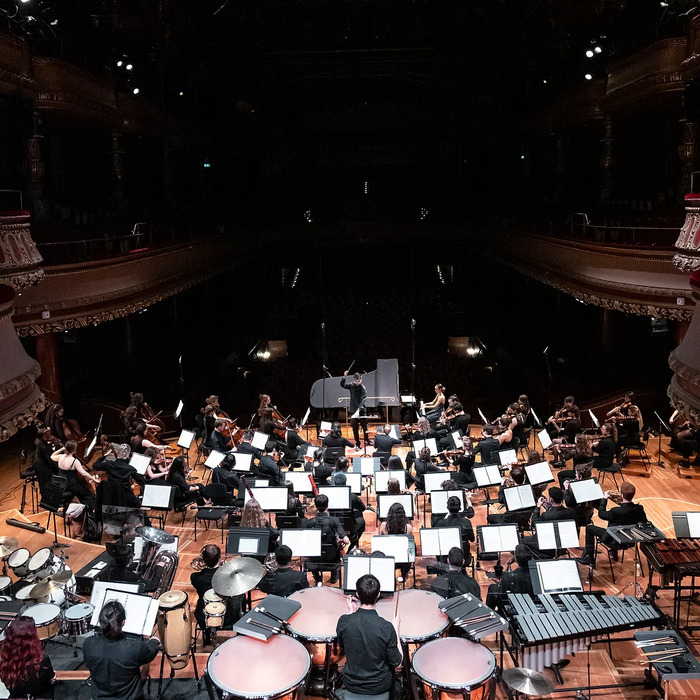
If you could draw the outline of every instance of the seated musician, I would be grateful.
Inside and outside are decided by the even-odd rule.
[[[167,477],[169,470],[169,465],[163,451],[151,448],[147,448],[144,454],[150,458],[150,462],[146,469],[145,480],[148,481],[164,482]]]
[[[287,506],[285,513],[285,515],[294,516],[301,517],[302,523],[305,518],[305,509],[299,498],[296,495],[293,482],[289,481],[285,481],[284,485],[286,486],[288,491]]]
[[[593,462],[593,469],[609,468],[613,464],[616,450],[616,429],[611,423],[606,423],[601,426],[601,439],[593,443],[592,450],[595,455]]]
[[[293,554],[291,549],[285,545],[280,545],[275,552],[275,556],[278,566],[276,570],[266,573],[264,577],[258,585],[258,589],[268,594],[286,597],[299,590],[309,587],[307,573],[293,569],[290,565],[291,559]]]
[[[484,425],[482,428],[482,438],[474,449],[474,456],[481,454],[481,465],[487,465],[494,464],[494,458],[491,456],[500,449],[501,445],[498,439],[494,437],[494,426],[490,425]]]
[[[432,527],[459,528],[461,533],[462,541],[475,542],[475,537],[473,527],[469,518],[473,517],[474,511],[469,496],[467,496],[467,508],[465,513],[460,513],[461,507],[461,500],[456,496],[450,496],[447,501],[448,514],[444,516],[440,514],[436,515],[436,520],[432,522]]]
[[[436,396],[432,401],[422,406],[424,414],[429,423],[433,423],[437,421],[442,414],[446,403],[445,388],[442,384],[436,384],[435,387]]]
[[[132,452],[143,454],[147,448],[151,448],[164,450],[166,446],[157,444],[148,439],[146,435],[148,427],[148,425],[144,422],[137,423],[133,434],[130,438],[129,442]]]
[[[679,462],[679,466],[684,467],[688,467],[692,464],[695,466],[700,465],[700,431],[687,420],[679,426],[674,426],[670,443],[670,447],[681,454],[682,458]],[[691,464],[690,459],[694,452],[699,453]]]
[[[356,590],[359,606],[353,613],[341,616],[338,621],[336,631],[338,642],[346,658],[343,675],[344,694],[341,690],[337,695],[347,700],[352,700],[357,696],[371,697],[375,700],[389,700],[394,683],[394,672],[402,662],[402,653],[399,641],[398,627],[399,621],[396,617],[390,622],[379,616],[375,608],[380,592],[380,581],[369,573],[359,578],[356,583]]]
[[[352,448],[359,447],[359,440],[355,443],[350,441],[342,435],[342,429],[340,423],[336,421],[334,421],[331,426],[331,430],[329,434],[324,437],[322,444],[324,448],[344,447],[350,447]],[[329,460],[335,459],[330,457],[325,458],[326,463],[333,463]]]
[[[532,595],[533,589],[528,564],[532,556],[532,551],[527,545],[519,544],[514,551],[514,559],[517,564],[517,568],[513,571],[507,571],[503,572],[500,583],[494,583],[489,586],[486,602],[487,606],[493,608],[499,606],[503,595],[510,593],[520,593]]]
[[[298,422],[296,418],[290,417],[287,423],[287,427],[285,433],[285,440],[287,447],[286,455],[290,462],[293,462],[299,459],[303,451],[309,443],[300,436],[298,432]]]
[[[583,527],[585,527],[590,523],[594,508],[593,504],[589,502],[577,503],[574,494],[570,487],[570,480],[566,479],[563,486],[564,494],[564,502],[567,507],[572,513],[578,530]],[[591,478],[592,474],[592,461],[590,461],[576,466],[573,480],[578,481]]]
[[[166,483],[176,487],[174,500],[175,506],[182,506],[196,501],[198,506],[205,506],[204,486],[200,483],[189,483],[184,473],[185,463],[184,457],[179,456],[174,458],[170,466],[166,479]]]
[[[430,448],[426,446],[420,450],[419,457],[414,463],[415,475],[415,480],[416,490],[425,491],[425,486],[424,475],[427,473],[438,473],[446,471],[441,469],[432,463]]]
[[[515,442],[513,432],[510,426],[511,420],[508,416],[503,416],[497,420],[494,437],[499,443],[499,449],[516,449],[520,445]]]
[[[203,642],[206,646],[211,643],[211,630],[207,628],[204,612],[205,603],[204,594],[213,587],[213,577],[220,565],[221,551],[217,545],[209,544],[201,550],[200,555],[202,566],[201,570],[193,572],[190,576],[190,582],[197,592],[198,598],[194,613],[198,625],[203,633]],[[241,616],[245,595],[226,597],[226,609],[223,627],[229,629]]]
[[[83,647],[84,662],[91,675],[92,699],[97,700],[108,698],[139,699],[144,697],[141,674],[141,666],[148,664],[157,656],[160,644],[157,637],[152,637],[146,641],[126,636],[122,631],[127,617],[123,605],[117,601],[109,601],[102,608],[99,615],[100,633],[86,637]]]
[[[553,485],[548,491],[548,498],[542,496],[538,499],[537,508],[533,514],[532,519],[533,527],[536,522],[547,522],[563,520],[570,520],[574,519],[574,514],[564,505],[564,493],[562,489]]]
[[[271,525],[265,513],[257,500],[251,497],[245,504],[242,512],[240,526],[241,528],[262,529],[267,529],[269,533],[268,553],[276,550],[279,537],[279,531]]]
[[[461,455],[454,461],[454,465],[457,467],[457,471],[453,474],[453,480],[457,483],[458,487],[467,490],[473,490],[479,488],[473,471],[474,463],[474,455],[467,437],[465,444],[465,453]],[[469,449],[469,454],[466,450]]]
[[[443,574],[437,577],[431,586],[431,590],[446,599],[467,593],[472,595],[481,600],[481,590],[479,584],[470,576],[466,572],[464,568],[465,562],[465,557],[461,548],[453,547],[449,550],[448,557],[448,570]]]
[[[553,439],[564,438],[569,444],[573,444],[576,434],[580,432],[582,427],[580,416],[580,409],[575,403],[574,396],[567,396],[564,400],[564,405],[550,418],[545,427],[547,431]]]
[[[255,460],[260,460],[262,457],[262,451],[252,445],[253,435],[253,431],[247,430],[243,432],[242,440],[236,448],[236,452],[244,454],[251,454]]]
[[[158,585],[158,579],[144,579],[141,575],[137,573],[133,564],[133,551],[131,545],[121,544],[117,544],[113,551],[114,564],[108,567],[107,580],[111,582],[143,583],[145,592],[151,592],[155,591]]]
[[[438,440],[438,446],[440,450],[446,450],[455,449],[451,439],[448,434],[457,431],[463,436],[468,436],[470,432],[469,422],[470,416],[464,412],[462,404],[458,402],[454,402],[451,407],[451,417],[446,428],[438,430],[439,439]]]
[[[46,428],[39,432],[34,443],[34,456],[32,462],[32,468],[39,484],[40,491],[44,485],[51,481],[51,477],[58,473],[58,468],[56,462],[51,459],[54,449],[54,442],[51,442],[51,434],[50,429]]]
[[[314,569],[313,562],[334,563],[339,563],[342,555],[342,545],[349,545],[350,541],[338,519],[328,513],[328,497],[322,493],[314,497],[314,503],[317,510],[316,516],[303,524],[305,528],[322,530],[321,542],[325,550],[320,559],[309,559],[307,565],[318,585],[322,580],[322,572]],[[331,574],[330,583],[337,583],[339,576],[339,567]]]
[[[65,488],[66,495],[69,500],[75,497],[90,510],[94,512],[96,502],[93,494],[86,482],[92,481],[96,484],[100,482],[99,477],[94,477],[87,472],[75,454],[77,443],[70,439],[65,445],[52,453],[51,460],[57,463],[59,475],[65,477],[67,481]]]
[[[353,526],[349,535],[351,546],[353,548],[359,546],[359,541],[362,535],[365,531],[366,526],[363,513],[365,512],[366,506],[363,502],[358,494],[350,493],[350,503]],[[336,486],[343,486],[347,485],[346,471],[336,471],[331,480],[331,485]],[[347,461],[347,458],[339,458],[339,460],[343,459]]]
[[[625,448],[630,446],[634,447],[639,445],[641,440],[640,433],[643,426],[643,422],[639,408],[635,405],[630,405],[627,410],[627,416],[618,420],[618,438],[616,444],[616,457],[619,457]],[[626,464],[629,458],[625,458],[621,464]]]
[[[225,485],[228,493],[232,495],[237,492],[240,484],[240,475],[232,471],[236,463],[236,457],[234,453],[228,453],[217,467],[212,471],[212,483],[219,483]]]
[[[227,424],[227,421],[221,418],[217,418],[214,423],[214,429],[209,439],[209,446],[214,450],[224,453],[229,452],[233,447],[231,439],[223,434]]]
[[[55,403],[47,409],[44,419],[44,424],[51,430],[51,434],[62,442],[65,443],[68,439],[64,431],[64,426],[65,410],[60,404]]]
[[[564,460],[572,459],[573,465],[573,469],[562,469],[557,476],[560,485],[563,489],[565,480],[575,479],[576,475],[576,467],[582,463],[592,462],[593,458],[593,452],[590,439],[587,435],[581,433],[576,436],[573,450],[568,450],[564,455]]]
[[[620,489],[622,500],[621,505],[607,511],[607,501],[611,492],[606,491],[598,506],[598,516],[612,525],[630,525],[648,521],[643,505],[632,502],[636,492],[635,486],[630,482],[624,481]],[[578,561],[587,566],[595,566],[595,538],[610,547],[612,560],[617,562],[619,546],[603,527],[596,526],[591,524],[586,527],[585,553]]]
[[[510,476],[505,478],[502,485],[499,489],[498,496],[499,503],[505,505],[505,498],[504,489],[507,488],[524,485],[527,481],[527,475],[524,468],[517,465],[510,470]],[[487,520],[488,524],[493,524],[516,523],[525,511],[513,511],[515,512],[495,513],[489,514]]]
[[[374,457],[378,457],[382,466],[386,468],[393,446],[402,444],[402,439],[393,438],[390,434],[391,426],[386,424],[383,428],[382,432],[377,432],[374,438],[373,444],[375,448],[373,455]]]
[[[525,416],[521,409],[520,404],[516,402],[509,404],[506,410],[506,415],[509,420],[509,427],[512,433],[513,437],[517,439],[517,446],[523,446],[526,444],[527,440],[525,432]]]
[[[279,465],[277,449],[276,443],[272,440],[268,440],[265,446],[265,450],[260,460],[257,470],[257,474],[262,478],[269,479],[269,486],[283,486],[285,480],[283,476]]]
[[[317,485],[328,485],[328,480],[333,472],[333,466],[325,463],[325,451],[322,447],[314,451],[313,459],[311,461],[305,460],[304,470],[312,474],[314,481]]]

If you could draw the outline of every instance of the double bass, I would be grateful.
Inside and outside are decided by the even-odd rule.
[[[46,411],[44,424],[51,430],[51,434],[60,440],[64,443],[70,440],[75,441],[77,445],[76,454],[81,459],[85,458],[85,453],[87,446],[87,437],[82,431],[76,420],[65,418],[65,410],[62,405],[55,403]]]
[[[157,415],[154,410],[144,401],[144,397],[142,393],[138,393],[130,392],[131,401],[131,405],[136,407],[137,411],[137,416],[143,419],[144,422],[153,427],[153,432],[158,433],[165,431],[165,423],[159,418],[160,412]]]

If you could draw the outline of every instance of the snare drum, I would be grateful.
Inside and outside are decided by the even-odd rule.
[[[40,603],[26,609],[23,614],[32,617],[34,620],[38,636],[40,640],[44,640],[49,639],[59,634],[61,627],[61,611],[59,606],[51,603]]]
[[[46,547],[39,550],[32,556],[28,563],[28,568],[29,574],[35,578],[47,578],[51,573],[56,573],[64,568],[64,562],[53,554],[50,548]]]
[[[14,574],[20,579],[27,575],[29,571],[27,566],[31,556],[29,550],[25,548],[20,548],[11,553],[8,558],[7,561]]]
[[[489,696],[489,679],[493,676],[496,664],[494,655],[490,650],[480,644],[462,638],[452,637],[430,641],[416,650],[413,656],[412,665],[418,684],[422,689],[425,700],[452,700],[456,699],[483,700]]]
[[[269,700],[286,699],[292,700],[303,697],[303,686],[310,667],[310,658],[306,649],[301,643],[290,637],[282,635],[275,635],[265,642],[241,635],[228,640],[214,651],[210,656],[207,665],[207,672],[212,682],[229,697],[247,699],[265,698]],[[271,659],[280,659],[283,663],[271,664]]]
[[[209,628],[215,628],[217,629],[223,627],[226,610],[226,604],[223,602],[218,602],[214,601],[206,604],[204,607],[205,627]]]
[[[158,626],[160,639],[169,662],[173,670],[182,669],[188,665],[192,641],[192,621],[187,593],[177,590],[171,590],[161,595],[159,599]]]
[[[335,644],[337,623],[341,615],[349,614],[347,598],[338,591],[329,587],[315,587],[299,590],[287,597],[301,604],[301,608],[291,617],[288,623],[288,629],[292,635],[304,642],[312,657],[313,666],[324,666],[328,663],[338,662],[342,657]]]
[[[94,606],[88,603],[81,603],[70,606],[64,613],[64,634],[75,637],[88,633],[90,628],[90,621],[94,611]]]
[[[30,597],[30,591],[34,588],[36,584],[32,583],[33,584],[26,585],[20,588],[15,595],[16,600],[25,601],[33,605],[36,601]]]
[[[398,591],[399,598],[398,613],[400,620],[399,630],[404,650],[410,660],[418,647],[426,642],[437,638],[443,635],[450,622],[449,618],[439,609],[438,604],[444,600],[440,595],[430,591],[416,590],[407,590]],[[395,596],[378,601],[376,607],[377,613],[389,621],[393,621],[395,606]]]
[[[12,582],[11,578],[8,576],[0,576],[0,596],[4,596],[11,592]]]

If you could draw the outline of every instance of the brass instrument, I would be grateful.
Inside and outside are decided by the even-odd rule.
[[[608,497],[608,499],[612,501],[618,505],[621,505],[623,501],[623,498],[620,492],[609,492]]]
[[[196,571],[200,571],[207,567],[205,565],[201,556],[198,556],[191,561],[190,565],[192,569]],[[217,564],[217,568],[230,561],[234,557],[222,557]]]
[[[143,576],[145,580],[152,579],[158,579],[157,587],[152,596],[156,599],[165,592],[171,590],[179,562],[179,555],[170,551],[161,551],[156,554],[149,566],[144,572]]]

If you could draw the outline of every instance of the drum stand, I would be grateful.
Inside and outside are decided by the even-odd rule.
[[[158,692],[157,696],[158,700],[162,699],[162,689],[164,673],[164,667],[166,655],[165,649],[162,649],[161,654],[161,660],[159,678]],[[194,644],[191,643],[189,655],[190,655],[192,661],[198,692],[200,687],[200,679],[197,666]],[[171,666],[169,677],[172,680],[175,676],[176,670]]]

